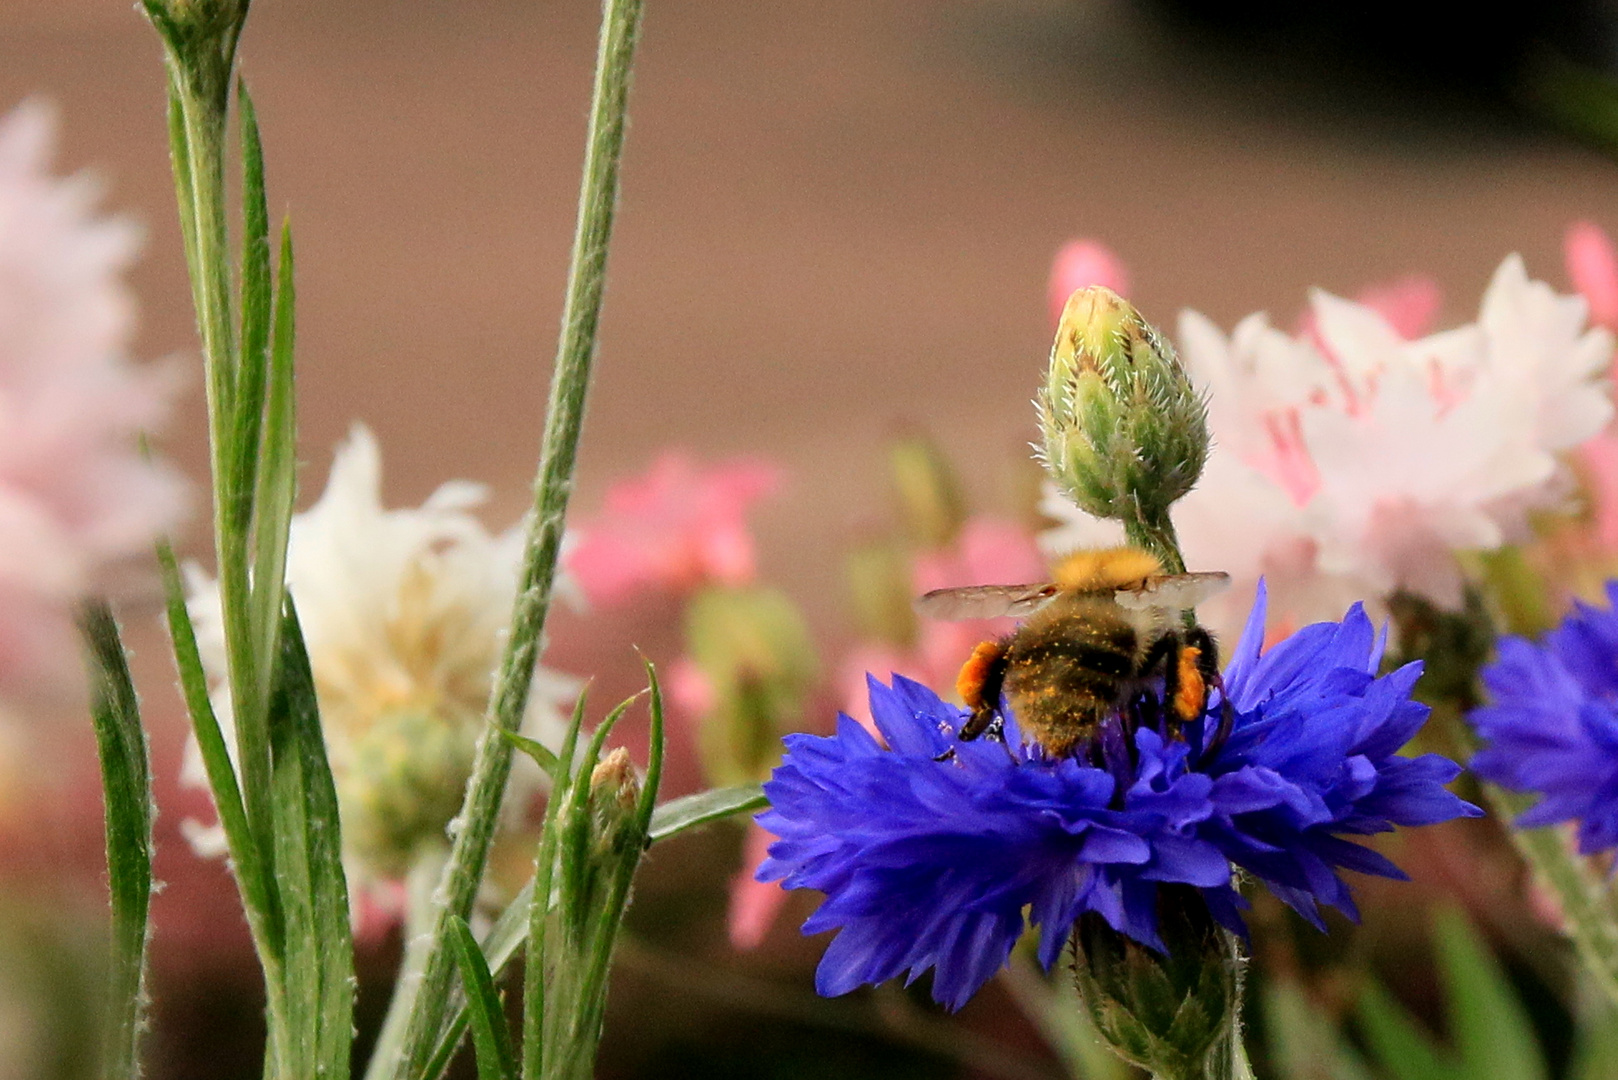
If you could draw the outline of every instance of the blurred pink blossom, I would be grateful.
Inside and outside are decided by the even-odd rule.
[[[1400,338],[1409,341],[1418,339],[1430,333],[1435,325],[1443,301],[1442,290],[1435,280],[1423,275],[1411,274],[1403,277],[1365,287],[1356,296],[1357,303],[1379,314]],[[1331,344],[1319,331],[1319,324],[1315,306],[1310,306],[1299,317],[1299,336],[1307,339],[1322,352],[1329,352]]]
[[[1583,296],[1588,305],[1590,322],[1618,331],[1618,255],[1609,236],[1601,227],[1591,222],[1583,221],[1570,226],[1564,238],[1564,259],[1568,275],[1576,291]]]
[[[137,438],[163,422],[176,379],[171,368],[136,368],[126,354],[134,326],[135,304],[124,277],[140,240],[132,222],[97,214],[98,185],[86,175],[57,179],[49,171],[54,121],[48,106],[30,100],[0,120],[0,696],[45,701],[76,690],[82,678],[73,624],[74,601],[93,591],[117,591],[134,560],[148,556],[155,537],[180,517],[184,491],[177,473],[140,455]]]
[[[1129,274],[1122,261],[1104,244],[1090,239],[1075,239],[1065,244],[1054,257],[1048,281],[1048,298],[1053,326],[1059,322],[1066,302],[1074,291],[1092,285],[1104,286],[1121,295],[1127,295],[1129,290]]]
[[[767,856],[767,849],[775,838],[755,822],[750,822],[746,835],[742,865],[731,882],[728,924],[731,943],[738,951],[752,950],[762,943],[788,893],[777,882],[760,882],[754,877],[757,869]]]
[[[676,707],[694,726],[698,726],[718,706],[718,698],[712,682],[696,663],[690,657],[680,657],[669,665],[666,680],[669,697]]]
[[[756,460],[736,459],[704,470],[682,452],[664,452],[645,474],[617,482],[607,492],[602,513],[578,526],[576,542],[566,556],[566,565],[592,602],[606,607],[622,601],[642,589],[688,590],[706,582],[740,585],[753,579],[756,567],[753,539],[745,518],[749,505],[778,487],[782,476],[776,466]]]
[[[1579,446],[1579,454],[1585,466],[1585,476],[1593,509],[1596,537],[1601,546],[1608,551],[1618,550],[1618,432],[1610,427]]]

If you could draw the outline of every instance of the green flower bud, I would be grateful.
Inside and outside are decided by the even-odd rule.
[[[1053,346],[1047,378],[1037,400],[1043,439],[1041,459],[1054,481],[1079,507],[1098,517],[1146,523],[1155,528],[1168,521],[1168,507],[1191,489],[1203,471],[1209,444],[1205,401],[1191,384],[1170,343],[1126,301],[1105,287],[1093,286],[1075,292],[1067,302]]]
[[[966,518],[966,502],[958,476],[935,444],[924,436],[911,436],[894,441],[889,451],[892,480],[906,534],[912,543],[923,550],[936,550],[952,544]]]
[[[845,566],[857,626],[861,637],[907,649],[915,643],[919,627],[913,603],[914,593],[909,558],[900,546],[891,542],[878,541],[857,546],[847,556]]]
[[[686,642],[689,655],[705,679],[710,702],[703,717],[698,743],[707,780],[718,787],[763,779],[779,759],[782,734],[801,728],[806,701],[818,678],[814,647],[806,622],[794,604],[778,590],[757,586],[740,588],[710,587],[696,594],[686,613]]]
[[[1229,936],[1213,922],[1201,897],[1186,886],[1160,888],[1158,929],[1169,952],[1163,955],[1116,932],[1094,913],[1083,916],[1074,931],[1076,981],[1080,995],[1100,1033],[1115,1053],[1161,1080],[1221,1080],[1229,1076],[1238,1001],[1238,958]]]

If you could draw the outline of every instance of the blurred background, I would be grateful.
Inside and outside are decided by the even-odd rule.
[[[1345,294],[1414,271],[1433,277],[1447,296],[1440,323],[1464,322],[1502,255],[1521,251],[1532,274],[1567,290],[1559,244],[1571,220],[1618,227],[1618,179],[1600,109],[1616,14],[1600,3],[1527,5],[1483,27],[1473,5],[1381,3],[1325,15],[1306,5],[1158,0],[653,0],[646,18],[600,353],[575,507],[594,511],[608,485],[676,446],[707,462],[745,453],[778,463],[786,483],[753,514],[761,573],[797,601],[825,650],[851,634],[841,553],[891,517],[884,448],[898,432],[925,431],[954,463],[976,508],[1023,513],[1032,395],[1052,330],[1044,291],[1053,253],[1073,235],[1104,240],[1130,268],[1133,300],[1156,322],[1192,306],[1225,326],[1261,308],[1289,326],[1314,284]],[[489,484],[488,523],[505,528],[527,505],[571,235],[598,8],[588,0],[259,0],[242,47],[268,150],[271,203],[298,226],[300,409],[305,501],[320,490],[336,442],[361,419],[382,441],[388,504],[416,504],[446,478]],[[741,829],[715,828],[651,860],[629,923],[638,936],[615,985],[602,1076],[1060,1076],[1055,1058],[1002,992],[984,994],[951,1026],[932,1014],[906,1029],[910,999],[820,1003],[808,991],[820,944],[794,932],[810,905],[795,897],[759,951],[737,956],[725,939],[726,881],[740,860]],[[132,282],[141,306],[138,357],[179,359],[190,375],[162,447],[200,486],[206,466],[201,380],[167,162],[159,42],[127,0],[7,0],[0,10],[0,111],[37,94],[59,109],[60,171],[93,170],[111,208],[140,221],[147,239]],[[0,797],[0,1077],[88,1075],[104,893],[98,788],[88,724],[70,714],[27,734],[28,765]],[[164,1079],[257,1074],[259,980],[227,872],[190,854],[176,826],[200,801],[174,787],[184,722],[153,606],[130,617],[159,779],[160,818],[150,1075]],[[652,601],[555,621],[549,664],[601,679],[603,701],[634,688],[637,644],[659,662],[677,655],[676,608]],[[361,947],[361,1020],[381,1015],[398,935]],[[1421,888],[1452,892],[1444,852],[1499,844],[1486,828],[1438,830]],[[1378,908],[1370,889],[1368,939],[1424,942],[1423,919]],[[1466,887],[1493,897],[1496,936],[1526,909],[1513,881],[1483,878]],[[701,784],[687,747],[668,794]],[[1417,966],[1401,975],[1414,1002],[1431,981]]]

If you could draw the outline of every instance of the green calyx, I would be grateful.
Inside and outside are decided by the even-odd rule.
[[[1105,287],[1095,286],[1075,292],[1066,305],[1052,350],[1047,377],[1037,400],[1042,431],[1041,457],[1053,480],[1079,507],[1098,517],[1153,524],[1167,521],[1168,507],[1191,490],[1203,471],[1209,446],[1205,400],[1190,382],[1171,344],[1129,303]]]
[[[1233,1075],[1233,1043],[1239,994],[1239,961],[1229,937],[1213,921],[1200,897],[1190,888],[1163,887],[1159,899],[1159,928],[1168,953],[1159,953],[1115,931],[1096,915],[1088,914],[1076,925],[1074,936],[1076,984],[1092,1020],[1111,1049],[1123,1059],[1149,1071],[1157,1080],[1229,1080]]]

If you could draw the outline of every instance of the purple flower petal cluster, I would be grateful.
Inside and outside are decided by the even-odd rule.
[[[1224,678],[1234,723],[1220,739],[1221,701],[1176,736],[1120,718],[1108,724],[1087,757],[1055,760],[1022,739],[1009,715],[1005,743],[955,738],[968,713],[908,679],[869,680],[873,718],[886,746],[844,715],[834,736],[790,735],[785,759],[764,788],[773,806],[757,820],[778,837],[758,877],[827,894],[804,933],[837,929],[817,972],[817,990],[831,996],[904,974],[910,982],[932,968],[934,998],[956,1009],[1005,963],[1027,920],[1040,930],[1040,959],[1053,964],[1079,915],[1093,911],[1120,932],[1161,951],[1157,925],[1158,884],[1196,886],[1216,919],[1239,933],[1244,902],[1233,888],[1232,865],[1248,871],[1318,926],[1321,903],[1357,916],[1340,870],[1404,877],[1380,854],[1343,838],[1481,814],[1444,788],[1460,768],[1436,754],[1411,759],[1396,754],[1427,718],[1428,708],[1409,699],[1419,665],[1376,677],[1384,643],[1358,605],[1341,622],[1310,625],[1263,654],[1263,588]]]
[[[1543,793],[1544,798],[1517,820],[1518,827],[1531,828],[1577,820],[1580,852],[1591,855],[1618,846],[1618,610],[1618,580],[1607,584],[1609,609],[1580,604],[1540,645],[1512,635],[1499,640],[1497,659],[1481,671],[1492,702],[1470,713],[1470,721],[1488,745],[1469,763],[1475,774],[1512,790]]]

